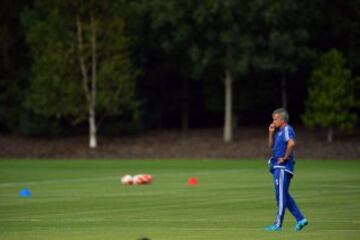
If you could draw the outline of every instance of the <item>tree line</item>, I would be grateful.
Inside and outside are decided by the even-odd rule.
[[[296,1],[276,0],[269,1],[257,0],[132,0],[103,1],[89,0],[61,0],[57,1],[37,0],[5,0],[1,4],[0,44],[1,48],[0,85],[0,117],[1,131],[16,133],[28,136],[56,136],[81,132],[86,128],[89,133],[89,147],[97,147],[96,134],[126,134],[161,128],[180,128],[185,131],[190,128],[224,126],[224,142],[231,142],[233,130],[237,125],[262,124],[268,120],[273,109],[281,106],[289,109],[293,122],[328,129],[328,141],[332,141],[333,129],[352,129],[357,123],[359,86],[360,46],[360,2],[355,0],[341,1],[308,0]]]

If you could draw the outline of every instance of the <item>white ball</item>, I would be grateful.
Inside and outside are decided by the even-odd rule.
[[[132,176],[127,174],[127,175],[122,176],[121,179],[121,183],[124,185],[129,185],[133,184],[133,178]]]

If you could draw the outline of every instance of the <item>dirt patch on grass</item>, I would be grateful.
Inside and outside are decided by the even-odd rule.
[[[224,143],[222,139],[222,129],[208,129],[190,130],[185,133],[178,130],[171,130],[151,131],[137,135],[129,136],[110,137],[98,136],[98,149],[89,149],[87,136],[78,136],[63,138],[27,138],[11,135],[0,135],[0,159],[17,158],[57,158],[64,159],[97,158],[206,158],[266,158],[271,155],[271,151],[267,147],[267,128],[251,127],[238,128],[234,133],[234,141],[231,143]],[[325,141],[325,133],[321,133],[301,128],[295,128],[297,135],[296,157],[304,159],[360,159],[360,134],[358,130],[351,134],[335,135],[335,141],[330,144]]]

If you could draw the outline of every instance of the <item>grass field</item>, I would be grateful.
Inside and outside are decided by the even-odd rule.
[[[294,220],[290,213],[286,213],[283,231],[276,233],[263,232],[262,228],[272,223],[275,216],[275,206],[273,186],[264,161],[254,160],[125,160],[118,161],[110,160],[75,160],[71,161],[1,160],[0,165],[0,239],[24,239],[29,240],[52,239],[74,239],[135,240],[145,236],[153,240],[174,240],[187,239],[191,240],[234,239],[303,239],[319,240],[360,239],[360,161],[297,161],[296,174],[292,182],[291,191],[310,223],[302,232],[294,233]],[[131,174],[150,173],[154,178],[153,184],[146,186],[121,186],[120,176],[127,173]],[[19,189],[28,187],[32,192],[32,198],[22,198],[18,196]],[[187,186],[186,181],[191,176],[197,177],[199,182],[197,186]]]

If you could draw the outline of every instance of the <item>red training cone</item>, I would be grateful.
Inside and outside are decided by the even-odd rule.
[[[187,184],[193,186],[193,185],[197,185],[198,181],[197,178],[193,177],[190,177],[188,180]]]

